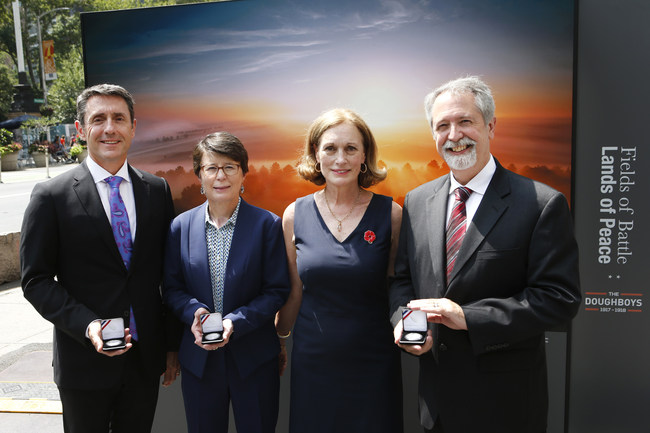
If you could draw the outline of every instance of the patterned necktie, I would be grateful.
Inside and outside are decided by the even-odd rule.
[[[119,186],[123,179],[118,176],[110,176],[104,180],[109,186],[109,203],[111,218],[111,225],[114,237],[125,266],[129,270],[132,249],[132,245],[130,225],[127,211],[119,191]],[[130,318],[129,329],[133,339],[137,341],[137,332],[135,320],[132,307],[130,309]]]
[[[469,197],[472,191],[468,188],[464,187],[459,187],[454,190],[455,200],[450,219],[447,227],[446,240],[446,250],[447,264],[446,268],[447,282],[452,271],[461,245],[466,231],[466,211],[465,202]]]

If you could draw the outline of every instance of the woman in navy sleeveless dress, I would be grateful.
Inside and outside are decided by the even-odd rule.
[[[382,180],[386,175],[376,165],[376,145],[368,127],[356,114],[348,110],[337,109],[325,113],[312,124],[299,171],[308,180],[326,183],[325,189],[297,200],[285,210],[283,222],[292,279],[292,295],[278,315],[276,327],[281,338],[289,335],[294,320],[291,366],[291,400],[290,433],[382,432],[391,433],[402,432],[402,394],[400,352],[395,344],[388,314],[387,275],[392,269],[392,257],[399,228],[401,208],[388,197],[371,193],[363,188]]]

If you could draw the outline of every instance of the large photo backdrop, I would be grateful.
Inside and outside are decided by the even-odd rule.
[[[480,74],[493,87],[497,104],[497,131],[492,150],[503,165],[570,194],[573,34],[573,0],[534,1],[474,0],[454,1],[353,1],[246,0],[88,14],[82,16],[87,85],[110,81],[128,88],[136,98],[137,134],[128,160],[133,164],[164,175],[171,182],[178,211],[186,209],[200,202],[198,183],[191,171],[191,149],[201,136],[221,129],[237,134],[249,151],[252,168],[245,181],[247,200],[280,214],[295,198],[313,191],[315,187],[295,176],[294,167],[308,125],[320,113],[335,106],[354,109],[367,121],[377,138],[381,159],[389,169],[388,179],[374,189],[401,202],[407,191],[448,171],[435,149],[422,109],[424,95],[443,82],[463,74]]]
[[[496,101],[496,136],[491,145],[492,152],[504,166],[561,190],[571,201],[574,0],[523,1],[515,0],[326,0],[242,0],[144,9],[82,14],[86,85],[108,82],[123,85],[136,96],[137,133],[128,157],[130,163],[169,180],[178,213],[204,201],[191,168],[191,151],[199,139],[211,132],[226,130],[238,136],[249,151],[250,169],[244,183],[246,201],[281,215],[288,204],[318,188],[296,176],[295,167],[309,124],[322,112],[335,107],[350,108],[361,115],[373,131],[379,147],[379,159],[388,169],[388,179],[371,189],[393,197],[401,204],[408,190],[449,172],[436,150],[423,110],[423,97],[439,84],[462,75],[481,75],[493,88]],[[564,432],[566,380],[566,332],[547,333],[550,395],[549,433]],[[154,431],[183,432],[185,427],[180,391],[162,392]],[[405,431],[420,431],[417,412],[416,359],[403,355]],[[288,371],[282,381],[282,400],[277,431],[288,431]]]

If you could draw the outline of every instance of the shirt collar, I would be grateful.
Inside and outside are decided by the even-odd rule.
[[[112,174],[106,170],[97,163],[89,156],[86,160],[87,166],[93,179],[96,184],[104,181],[107,177],[112,176],[117,176],[121,177],[126,181],[130,183],[131,182],[129,173],[128,168],[128,164],[126,160],[121,168],[117,172],[115,175]]]
[[[455,178],[451,172],[450,175],[450,187],[449,194],[453,194],[454,190],[460,186],[464,186],[470,189],[472,191],[484,195],[496,170],[496,164],[492,155],[490,155],[489,161],[478,174],[471,179],[466,185],[461,185]]]
[[[220,228],[222,229],[230,224],[235,225],[237,219],[238,213],[240,206],[242,200],[240,195],[238,203],[233,213],[226,223]],[[216,224],[211,218],[209,212],[209,203],[205,207],[205,224],[209,224],[218,229],[220,229]]]

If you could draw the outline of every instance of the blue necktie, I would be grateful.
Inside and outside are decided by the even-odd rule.
[[[124,264],[127,269],[129,269],[132,250],[132,245],[130,225],[127,211],[119,191],[119,186],[123,179],[118,176],[110,176],[104,180],[109,186],[109,202],[111,217],[111,223],[112,231]],[[133,310],[131,306],[130,311],[130,318],[129,329],[133,339],[137,341],[137,330]]]

